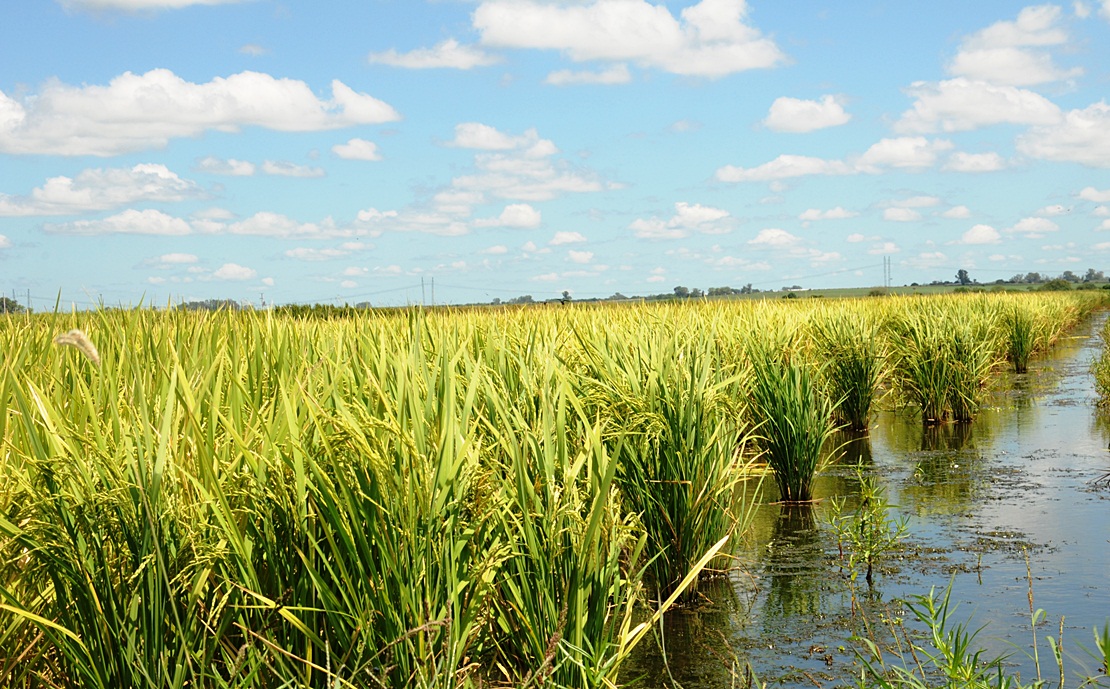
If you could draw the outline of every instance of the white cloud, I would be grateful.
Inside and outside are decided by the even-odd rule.
[[[63,234],[93,236],[111,234],[128,234],[174,236],[182,236],[192,233],[192,228],[186,221],[152,209],[140,211],[131,208],[118,214],[97,220],[80,220],[68,223],[56,224],[44,224],[43,231],[53,234]]]
[[[942,213],[942,217],[953,219],[965,219],[971,217],[971,211],[966,205],[958,205],[947,210]]]
[[[195,182],[183,179],[162,164],[140,164],[130,168],[86,169],[73,178],[61,176],[48,179],[42,186],[33,190],[29,196],[10,196],[0,193],[0,216],[70,215],[90,211],[108,210],[140,202],[176,202],[203,196],[203,191]]]
[[[722,234],[731,230],[729,213],[721,209],[678,201],[675,205],[675,214],[669,219],[665,220],[655,217],[648,219],[638,219],[629,225],[634,230],[637,237],[651,239],[673,239],[686,237],[692,232],[699,232],[705,234]]]
[[[758,245],[774,247],[787,247],[797,245],[801,240],[796,236],[784,230],[776,228],[768,228],[760,231],[754,239],[748,241],[747,243],[751,245]]]
[[[360,138],[352,138],[345,143],[335,145],[331,149],[334,154],[343,159],[366,161],[378,161],[382,160],[376,143]]]
[[[329,217],[320,223],[302,223],[284,215],[271,212],[259,212],[244,220],[226,225],[225,231],[231,234],[283,238],[297,238],[301,239],[343,237],[353,234],[351,230],[336,227]]]
[[[254,164],[249,162],[235,159],[223,159],[213,156],[209,156],[199,159],[194,169],[197,171],[217,175],[240,176],[251,176],[255,174],[256,168]]]
[[[880,172],[882,168],[891,167],[901,169],[923,169],[934,165],[939,152],[950,149],[953,144],[944,140],[929,140],[924,137],[902,137],[883,139],[870,147],[857,161],[857,167],[861,170],[869,172]]]
[[[618,64],[600,71],[588,71],[558,70],[549,74],[545,79],[545,83],[556,86],[575,85],[612,85],[630,83],[632,76],[626,65]]]
[[[1020,85],[1033,85],[1069,79],[1082,73],[1081,69],[1062,70],[1056,66],[1051,55],[1043,50],[1033,50],[1064,44],[1068,41],[1067,32],[1058,26],[1062,11],[1060,7],[1053,5],[1040,5],[1023,8],[1015,21],[1001,21],[964,39],[958,52],[947,68],[951,74],[999,84]]]
[[[917,211],[910,208],[891,207],[884,210],[883,216],[884,220],[895,222],[914,222],[922,219],[922,215]]]
[[[746,24],[747,7],[745,0],[704,0],[681,11],[680,18],[675,18],[666,7],[641,0],[600,0],[571,4],[530,0],[486,0],[473,13],[473,23],[485,45],[509,48],[555,50],[578,62],[595,61],[633,62],[642,67],[659,69],[676,74],[716,77],[751,69],[772,67],[782,63],[786,58],[772,40],[763,37],[758,30]]]
[[[552,246],[575,243],[582,243],[587,241],[587,238],[580,233],[575,231],[561,231],[557,232],[549,243]]]
[[[1092,213],[1095,217],[1110,217],[1110,207],[1104,205],[1100,205],[1093,210]]]
[[[894,126],[895,130],[902,133],[921,133],[966,131],[998,124],[1046,125],[1058,122],[1061,118],[1060,108],[1042,96],[1031,91],[1010,86],[1002,86],[961,78],[957,78],[936,83],[916,82],[905,93],[915,98],[912,108],[904,112]]]
[[[187,265],[197,263],[199,259],[196,255],[185,253],[168,253],[158,257],[157,262],[166,265]]]
[[[847,210],[839,206],[824,211],[817,209],[809,209],[802,213],[799,218],[804,221],[809,221],[829,219],[846,219],[858,216],[858,212]]]
[[[922,252],[916,256],[906,260],[906,264],[916,268],[933,268],[945,265],[948,261],[948,257],[944,254],[940,252]]]
[[[340,287],[346,289],[350,289],[354,288],[358,286],[358,282],[351,280],[344,280],[340,282]]]
[[[854,174],[856,170],[842,161],[824,159],[798,155],[784,154],[771,161],[762,165],[747,169],[730,165],[719,168],[716,172],[716,178],[720,181],[729,182],[771,181],[811,175],[843,175]]]
[[[507,246],[503,245],[495,245],[487,248],[481,251],[480,253],[488,255],[506,255],[509,250]]]
[[[1059,227],[1056,223],[1046,218],[1040,217],[1028,217],[1019,221],[1013,226],[1005,230],[1005,233],[1019,235],[1029,238],[1042,238],[1046,233],[1058,231]]]
[[[1101,191],[1093,187],[1086,187],[1080,191],[1078,195],[1080,199],[1091,201],[1097,203],[1105,203],[1110,202],[1110,189],[1103,191]]]
[[[249,43],[240,47],[238,52],[253,57],[259,57],[268,54],[270,51],[264,47],[258,44]]]
[[[570,250],[568,253],[568,258],[571,262],[579,264],[588,264],[594,259],[594,253],[589,251],[582,251]]]
[[[925,208],[934,207],[941,204],[941,200],[937,197],[921,195],[891,200],[886,202],[886,206],[897,208]]]
[[[243,281],[252,279],[257,276],[257,272],[253,269],[233,263],[226,263],[211,274],[214,278],[222,280],[235,281]]]
[[[1110,20],[1110,0],[1102,0],[1101,6],[1099,12],[1100,16],[1101,16],[1105,19]]]
[[[899,246],[893,242],[887,241],[876,244],[866,252],[870,255],[888,255],[898,253],[900,253],[901,250]]]
[[[977,154],[962,152],[956,152],[949,156],[948,160],[944,166],[944,170],[959,172],[972,173],[991,172],[1005,169],[1007,163],[999,154],[992,152]]]
[[[996,229],[988,225],[982,224],[976,224],[964,233],[958,243],[969,245],[975,245],[996,244],[1001,242],[1001,235]]]
[[[298,260],[314,262],[332,260],[347,256],[351,253],[345,250],[337,249],[321,249],[301,247],[284,251],[285,256]]]
[[[1048,217],[1054,217],[1067,214],[1072,209],[1059,204],[1052,205],[1046,206],[1037,211],[1037,216]]]
[[[475,222],[475,226],[486,227],[536,228],[542,223],[541,213],[529,204],[512,204],[505,207],[500,215],[496,218],[480,220]]]
[[[342,271],[342,275],[346,277],[359,277],[367,275],[370,271],[364,267],[351,266],[346,268]]]
[[[333,79],[331,100],[320,101],[305,82],[246,71],[199,84],[186,81],[169,70],[155,69],[139,75],[127,72],[111,80],[108,85],[72,86],[49,80],[40,91],[17,100],[0,91],[0,152],[22,154],[87,155],[107,156],[165,146],[173,138],[198,136],[209,129],[232,133],[250,125],[280,131],[319,131],[355,125],[384,123],[399,119],[398,113],[389,105]]]
[[[468,122],[455,125],[455,137],[449,144],[461,148],[475,149],[491,151],[506,151],[526,148],[535,151],[540,157],[558,152],[553,143],[548,140],[541,140],[535,129],[527,130],[523,135],[512,135],[502,132],[494,127],[477,122]]]
[[[467,70],[477,67],[491,66],[501,61],[500,57],[485,52],[474,46],[460,45],[456,39],[447,39],[431,48],[419,49],[406,53],[400,53],[393,49],[377,53],[372,53],[367,57],[370,62],[396,67],[415,69],[445,68]]]
[[[1029,156],[1042,159],[1079,163],[1093,167],[1110,167],[1110,108],[1103,100],[1082,110],[1070,110],[1060,124],[1036,127],[1017,139],[1018,150]]]
[[[303,178],[317,178],[325,176],[325,172],[322,168],[305,166],[286,161],[272,161],[268,160],[263,162],[261,168],[263,172],[270,175]]]
[[[771,105],[768,115],[762,123],[769,129],[782,132],[803,133],[846,124],[852,117],[844,111],[842,100],[834,95],[824,95],[820,101],[804,100],[787,97],[777,98]]]

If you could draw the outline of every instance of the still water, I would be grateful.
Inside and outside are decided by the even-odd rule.
[[[638,687],[729,687],[742,685],[746,665],[771,686],[832,687],[852,684],[859,672],[852,635],[867,636],[885,645],[891,641],[891,621],[915,625],[902,600],[951,585],[956,621],[969,621],[971,630],[982,627],[977,640],[989,655],[1009,654],[1008,669],[1020,672],[1024,683],[1034,680],[1029,594],[1048,616],[1037,628],[1042,671],[1054,685],[1059,677],[1044,636],[1060,637],[1061,619],[1069,687],[1079,675],[1096,674],[1097,664],[1083,649],[1094,649],[1092,628],[1110,621],[1110,490],[1103,479],[1110,470],[1110,421],[1096,410],[1093,382],[1088,370],[1102,343],[1096,334],[1107,316],[1101,313],[1060,343],[1050,356],[1031,364],[1028,375],[1004,374],[997,382],[990,402],[972,424],[925,429],[912,413],[887,411],[877,414],[866,437],[835,437],[845,456],[821,474],[816,486],[817,505],[779,506],[773,482],[766,482],[750,534],[739,552],[738,568],[731,576],[702,585],[703,599],[698,605],[668,614],[658,640],[626,666],[623,679]],[[826,523],[830,496],[843,496],[851,509],[858,498],[857,465],[876,477],[896,516],[907,516],[909,531],[899,550],[884,557],[869,589],[861,576],[853,586],[840,566],[835,535]],[[666,645],[668,664],[662,662],[661,645]]]

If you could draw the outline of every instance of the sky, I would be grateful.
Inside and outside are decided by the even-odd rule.
[[[814,288],[883,285],[887,259],[893,285],[951,280],[961,268],[982,283],[1030,272],[1110,270],[1110,0],[1034,5],[1000,1],[535,0],[23,0],[0,4],[0,294],[41,309],[64,304],[162,304],[216,298],[252,303],[476,303],[532,295],[536,300],[656,294],[682,287]]]

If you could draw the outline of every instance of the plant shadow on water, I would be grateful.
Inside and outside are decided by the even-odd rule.
[[[883,411],[874,415],[869,435],[836,434],[826,446],[843,454],[817,475],[813,505],[782,505],[773,482],[766,482],[748,537],[737,553],[741,574],[716,580],[705,594],[714,602],[669,614],[667,647],[672,683],[655,648],[646,643],[635,663],[636,687],[742,687],[744,676],[735,669],[750,664],[759,680],[772,686],[827,687],[854,685],[860,673],[852,636],[868,636],[881,645],[889,643],[890,619],[915,628],[901,601],[950,586],[951,601],[960,606],[952,619],[983,630],[975,640],[988,656],[1007,655],[1006,673],[1020,673],[1024,685],[1038,677],[1031,650],[1030,594],[1049,617],[1038,630],[1040,662],[1051,679],[1056,670],[1043,637],[1064,631],[1064,661],[1069,681],[1097,670],[1085,651],[1091,647],[1091,629],[1110,620],[1110,546],[1110,453],[1110,414],[1096,411],[1088,367],[1100,344],[1094,336],[1107,317],[1104,312],[1084,324],[1047,356],[1032,360],[1027,374],[1004,373],[993,382],[991,394],[973,423],[924,427],[913,413]],[[859,504],[858,466],[876,479],[889,498],[893,515],[909,517],[909,538],[879,566],[873,589],[858,581],[854,593],[838,557],[836,540],[823,522],[830,497],[841,496],[850,511]]]

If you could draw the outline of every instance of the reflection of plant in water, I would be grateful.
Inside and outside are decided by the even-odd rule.
[[[812,505],[804,504],[784,504],[774,525],[772,537],[768,547],[775,560],[771,568],[766,608],[777,617],[796,615],[814,615],[821,612],[821,580],[819,576],[814,576],[810,564],[820,559],[816,553],[821,553],[820,533],[817,527]]]
[[[858,508],[853,513],[846,513],[845,506],[846,502],[843,497],[832,497],[830,513],[827,519],[836,534],[839,552],[842,562],[847,549],[847,564],[852,581],[856,579],[861,569],[865,566],[865,578],[869,586],[873,583],[873,566],[884,554],[895,548],[907,531],[907,517],[896,518],[890,516],[890,507],[873,476],[865,476],[862,469],[856,468],[860,486],[860,500]]]

